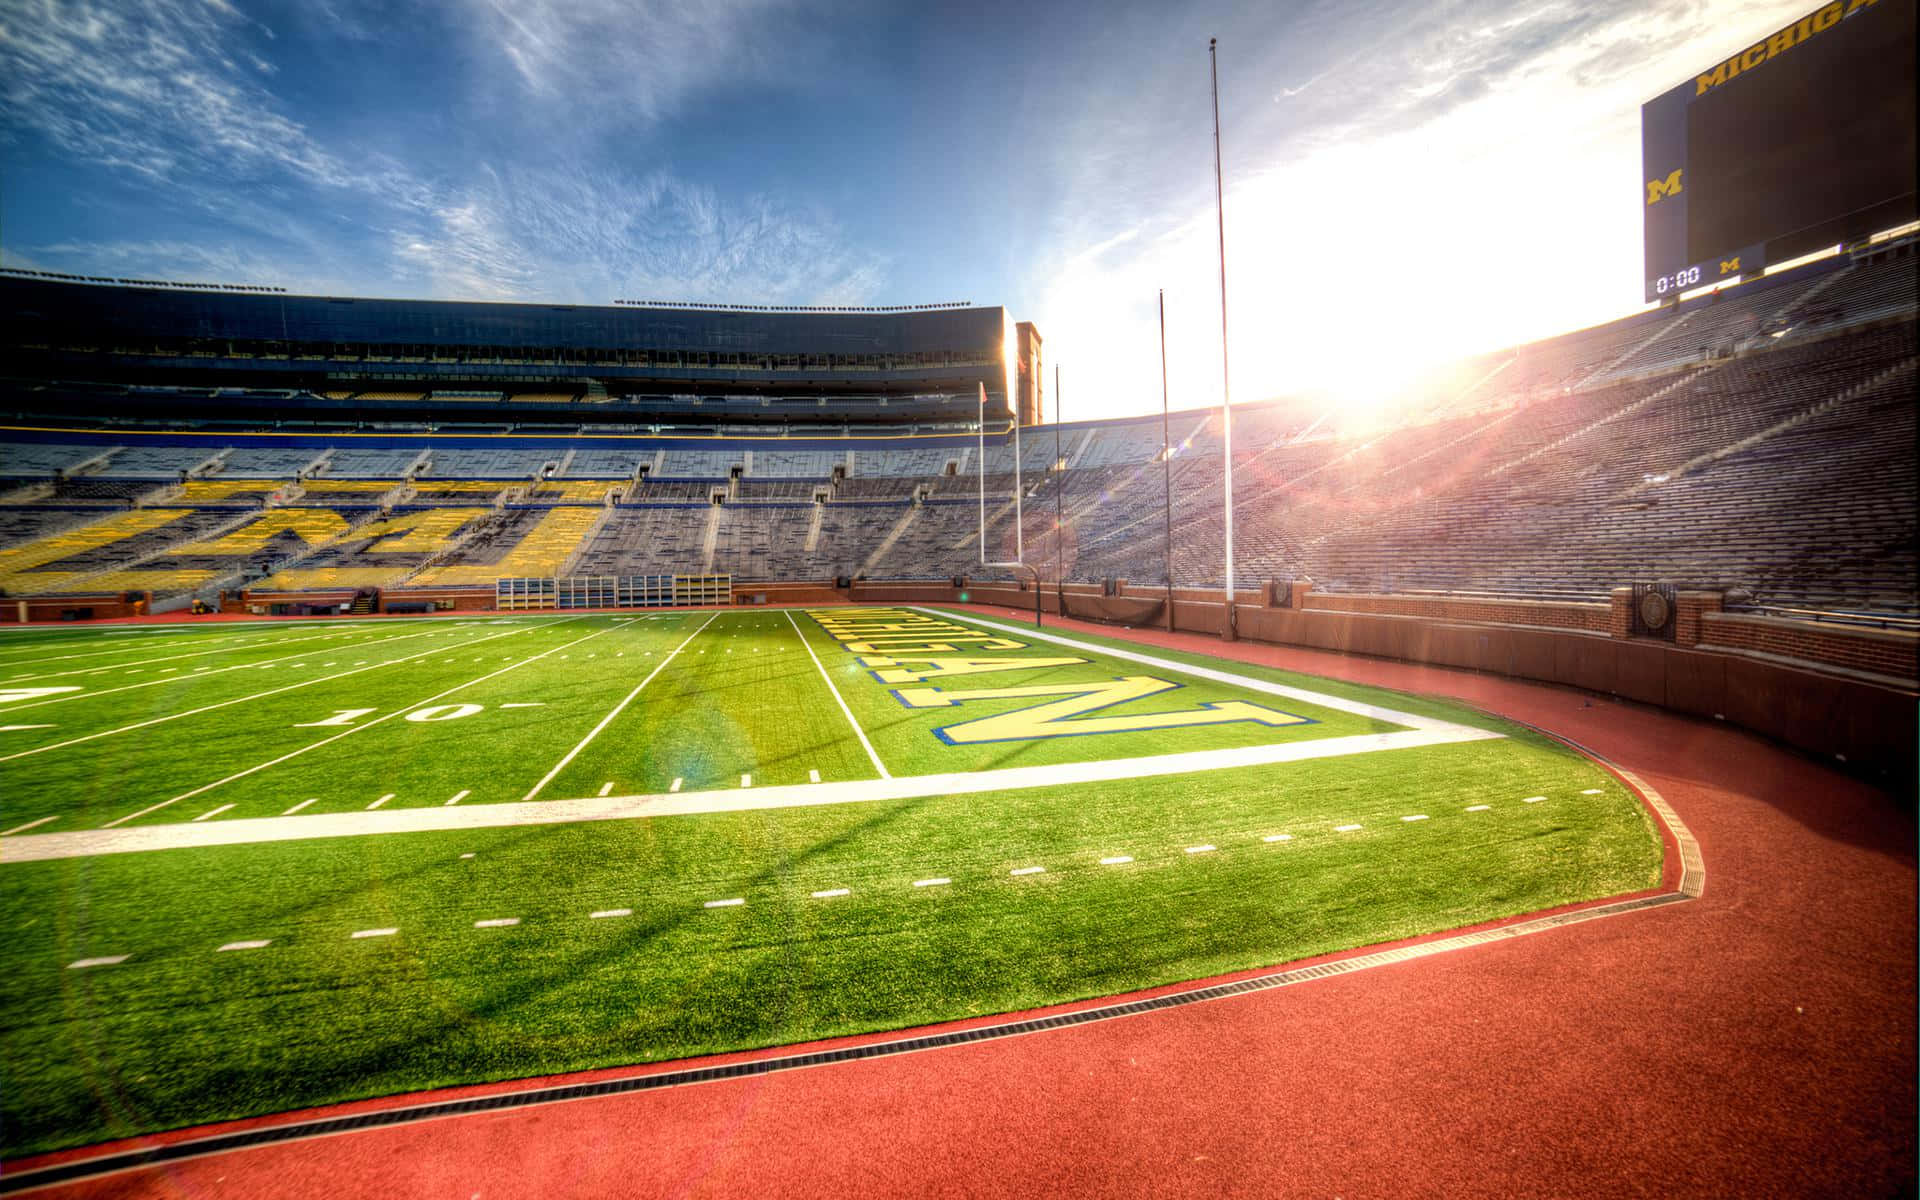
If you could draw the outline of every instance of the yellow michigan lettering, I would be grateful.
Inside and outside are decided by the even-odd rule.
[[[1676,168],[1663,179],[1655,179],[1647,181],[1647,205],[1651,206],[1666,196],[1677,194],[1682,191],[1682,168]]]
[[[877,679],[888,684],[922,682],[928,678],[1036,669],[1083,664],[1088,660],[1080,658],[1001,658],[935,657],[927,655],[910,654],[897,657],[927,664],[917,669],[900,667],[896,657],[869,657],[861,659],[862,665],[874,670]]]
[[[898,640],[884,639],[867,642],[853,642],[846,644],[845,649],[854,654],[957,654],[975,650],[1015,650],[1027,648],[1026,644],[1009,639],[978,635],[961,636],[939,635],[939,641],[927,642],[920,638]],[[973,642],[972,646],[961,646],[962,642]]]
[[[935,731],[949,745],[1093,734],[1117,733],[1251,721],[1274,727],[1308,723],[1307,719],[1243,701],[1205,702],[1199,708],[1180,711],[1095,717],[1084,715],[1175,689],[1183,685],[1151,677],[1134,676],[1094,682],[1049,684],[957,691],[929,688],[898,689],[894,694],[908,707],[920,709],[948,707],[977,700],[1056,696],[1063,698],[1016,711],[950,725]]]

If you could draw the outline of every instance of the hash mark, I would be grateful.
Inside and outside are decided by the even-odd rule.
[[[822,899],[850,895],[850,888],[838,888],[811,892],[811,898]]]
[[[1336,827],[1334,832],[1348,832],[1360,830],[1364,827],[1359,824],[1349,824]]]
[[[1488,811],[1491,806],[1486,804],[1478,804],[1469,806],[1463,811],[1470,812]]]
[[[713,900],[704,902],[703,907],[711,909],[715,908],[743,906],[745,902],[743,898],[728,898],[730,899]]]
[[[917,888],[948,885],[952,882],[950,878],[942,877],[935,877],[933,878],[924,879],[914,881],[912,886]]]
[[[601,910],[592,912],[588,915],[593,919],[628,917],[633,911],[629,908],[616,908],[618,909]]]
[[[271,939],[239,941],[225,944],[218,947],[216,952],[240,951],[263,948],[271,944]]]
[[[116,965],[127,960],[129,955],[112,956],[80,959],[70,963],[68,969],[82,969],[100,966]]]
[[[392,936],[398,933],[397,928],[379,928],[355,931],[350,934],[350,939],[360,939]]]
[[[1132,857],[1123,855],[1106,857],[1099,860],[1101,865],[1120,865],[1130,863],[1134,861]]]
[[[1283,833],[1281,834],[1268,835],[1262,838],[1262,841],[1266,843],[1274,843],[1287,841],[1291,840],[1292,835]]]
[[[479,920],[474,923],[474,928],[497,928],[517,926],[520,922],[520,917],[509,917]]]
[[[1012,876],[1023,876],[1044,873],[1046,869],[1042,866],[1031,866],[1014,869],[1008,873]]]

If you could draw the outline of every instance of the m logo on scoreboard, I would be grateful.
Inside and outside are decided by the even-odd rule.
[[[1682,178],[1683,168],[1677,168],[1663,179],[1647,180],[1647,205],[1651,206],[1665,197],[1680,193],[1682,189]]]
[[[1741,258],[1737,256],[1728,260],[1721,260],[1719,267],[1719,273],[1723,276],[1730,274],[1739,274],[1741,270]]]

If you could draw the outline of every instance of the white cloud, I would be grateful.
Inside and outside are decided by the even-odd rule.
[[[510,297],[602,302],[616,297],[720,302],[869,303],[886,277],[887,263],[870,253],[847,248],[849,239],[828,216],[789,207],[766,195],[731,198],[663,171],[635,179],[607,172],[512,168],[480,171],[455,198],[431,208],[426,220],[389,231],[394,261],[428,294],[453,297]]]
[[[61,3],[44,0],[14,7],[0,18],[0,120],[11,130],[34,130],[76,160],[128,169],[158,180],[210,176],[232,184],[234,175],[269,170],[286,171],[315,184],[330,184],[348,175],[341,162],[318,146],[301,125],[280,112],[270,96],[224,48],[249,21],[219,0],[154,0],[133,8],[98,2]]]

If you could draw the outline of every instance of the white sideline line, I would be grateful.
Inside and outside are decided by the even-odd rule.
[[[523,797],[522,803],[530,801],[609,725],[672,660],[688,644],[719,615],[717,609],[637,685]]]
[[[784,614],[826,683],[837,704],[856,734],[857,738],[869,757],[881,779],[893,778],[880,759],[864,731],[858,723],[792,614],[791,610],[784,610]]]
[[[178,802],[279,764],[369,728],[376,727],[386,721],[423,707],[447,696],[543,658],[555,651],[610,631],[609,627],[519,661],[480,677],[460,683],[424,700],[413,703],[324,739],[177,796],[107,823],[103,828],[110,829]],[[491,637],[510,636],[524,630],[511,630]],[[565,622],[536,627],[546,629]]]
[[[68,969],[82,969],[100,966],[116,965],[126,961],[129,955],[105,956],[104,957],[84,958],[70,963]]]
[[[287,685],[259,693],[234,698],[183,712],[158,717],[126,726],[85,735],[67,741],[21,751],[0,757],[0,763],[140,729],[242,703],[247,703],[294,690],[409,661],[434,653],[428,650],[365,668],[356,668],[334,674]],[[527,630],[510,630],[478,640],[510,636]]]
[[[58,819],[59,813],[31,821],[0,833],[0,837],[9,836],[27,831],[47,823]]]
[[[285,810],[282,815],[289,816],[297,813],[317,802],[317,796],[300,802]]]
[[[462,789],[445,802],[446,806],[451,806],[456,805],[462,800],[471,794],[471,789]]]
[[[229,820],[206,825],[171,823],[138,827],[27,834],[7,841],[6,863],[169,848],[422,831],[492,828],[786,808],[1074,786],[1294,762],[1500,736],[1455,726],[1452,730],[1368,734],[1141,757],[878,779],[681,792],[677,776],[668,793],[563,799],[470,806],[390,809],[379,813],[356,812]]]
[[[355,931],[350,934],[350,939],[361,939],[392,936],[398,933],[397,928],[379,928]]]
[[[264,948],[270,945],[272,939],[253,940],[239,941],[225,944],[218,947],[216,952],[222,952],[239,951]]]

